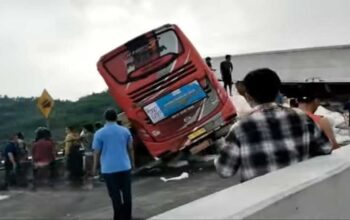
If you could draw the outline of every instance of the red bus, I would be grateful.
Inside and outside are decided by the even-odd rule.
[[[217,80],[215,74],[210,70],[192,44],[177,26],[168,24],[137,37],[101,57],[97,65],[99,71],[109,88],[109,92],[126,115],[142,141],[153,156],[160,156],[179,151],[184,148],[189,148],[193,154],[210,145],[211,141],[226,134],[236,115],[235,109],[227,94]]]

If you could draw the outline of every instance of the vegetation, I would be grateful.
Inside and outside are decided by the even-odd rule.
[[[55,100],[53,109],[49,117],[49,126],[52,132],[53,138],[58,141],[63,140],[65,133],[65,126],[70,125],[80,127],[84,124],[88,123],[103,122],[103,113],[107,107],[114,107],[119,113],[120,110],[107,92],[102,92],[86,96],[81,98],[77,101],[73,102],[71,101]],[[0,145],[10,137],[10,135],[20,131],[24,133],[25,139],[29,142],[34,139],[36,129],[41,126],[46,126],[47,122],[38,109],[36,105],[37,98],[10,98],[6,96],[0,96],[0,121],[3,123],[0,127]]]

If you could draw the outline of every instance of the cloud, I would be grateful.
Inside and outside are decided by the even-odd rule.
[[[234,54],[259,51],[329,45],[350,43],[350,13],[350,1],[344,0],[323,1],[313,0],[266,0],[262,1],[252,0],[222,0],[218,1],[206,0],[119,0],[101,0],[37,0],[33,1],[21,0],[12,0],[2,4],[0,11],[0,52],[1,80],[0,94],[14,96],[38,96],[45,87],[54,98],[74,99],[87,94],[104,90],[106,86],[96,70],[96,63],[99,57],[112,49],[141,34],[166,23],[177,23],[203,56],[212,55]]]

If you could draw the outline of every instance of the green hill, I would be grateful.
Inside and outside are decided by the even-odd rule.
[[[53,136],[54,140],[62,140],[64,137],[65,126],[72,125],[79,127],[86,123],[94,123],[98,121],[103,121],[103,113],[107,107],[112,107],[119,111],[120,110],[107,92],[103,92],[101,93],[96,93],[81,98],[77,101],[73,102],[71,101],[55,100],[54,107],[50,115],[49,123]],[[10,135],[19,131],[23,132],[26,140],[29,141],[33,140],[35,135],[34,132],[39,126],[46,126],[46,121],[36,106],[36,98],[9,98],[6,96],[0,96],[0,121],[2,122],[0,128],[0,143],[6,141]]]

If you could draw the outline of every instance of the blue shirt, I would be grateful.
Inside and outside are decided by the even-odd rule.
[[[131,169],[131,164],[128,152],[128,144],[132,141],[132,137],[130,132],[127,128],[120,126],[115,123],[111,122],[107,122],[104,127],[100,129],[95,133],[93,141],[93,149],[101,152],[100,162],[101,164],[101,173],[111,173],[125,171]]]

